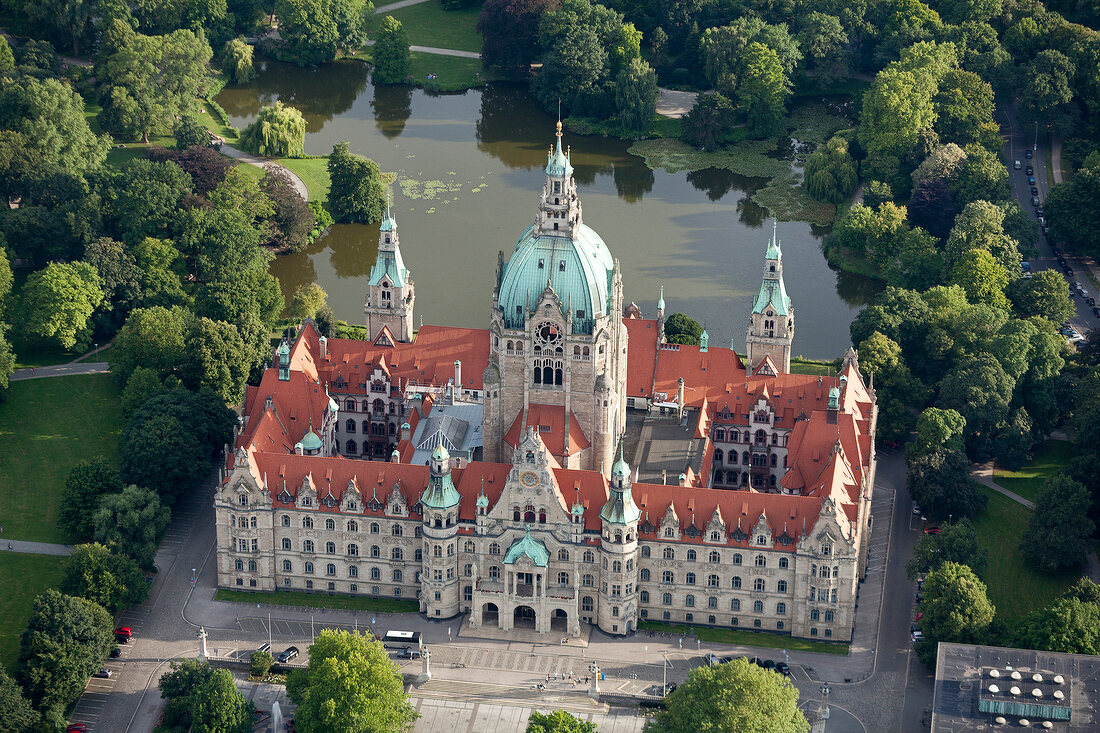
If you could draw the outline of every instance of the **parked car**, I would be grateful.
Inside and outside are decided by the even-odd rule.
[[[720,661],[724,664],[729,663],[734,661],[735,657],[731,656],[723,656]]]
[[[1034,207],[1038,207],[1040,204],[1040,199],[1036,196],[1032,196],[1031,201],[1031,202]]]
[[[776,662],[776,671],[786,676],[790,676],[791,674],[789,666],[786,662]]]
[[[121,650],[118,646],[114,646],[116,647],[112,648],[109,654],[110,658],[119,658],[121,655]]]
[[[1034,174],[1034,169],[1032,165],[1027,165],[1025,171],[1026,175],[1031,176]]]
[[[1040,214],[1037,218],[1038,223],[1042,226],[1045,226],[1046,222],[1045,223],[1045,218],[1041,215]]]
[[[1100,307],[1093,307],[1092,309],[1093,315],[1099,318],[1100,318]]]
[[[1037,195],[1039,192],[1037,187],[1031,187],[1030,192],[1033,195]]]
[[[421,657],[421,653],[418,649],[405,648],[397,651],[395,655],[399,658],[418,659]]]
[[[707,666],[718,666],[721,662],[720,658],[716,655],[712,653],[709,653],[703,656],[704,662]]]
[[[112,674],[112,670],[108,668],[102,668],[93,674],[93,677],[100,678],[110,678]]]
[[[921,511],[919,505],[914,502],[913,505],[912,510],[913,515],[917,515],[921,514]]]
[[[299,649],[294,646],[290,646],[278,655],[277,660],[280,663],[286,663],[299,656]]]
[[[1015,170],[1020,170],[1022,166],[1022,165],[1020,160],[1015,160],[1014,162],[1014,166],[1013,166]]]
[[[912,632],[911,637],[913,642],[918,642],[923,640],[923,632],[919,630]]]
[[[1035,176],[1028,176],[1027,181],[1029,186],[1034,186],[1036,185],[1036,181],[1034,177]]]
[[[1025,149],[1025,158],[1029,160],[1032,159],[1033,155],[1033,151],[1031,149],[1027,149],[1026,151]]]
[[[114,630],[114,634],[116,637],[123,636],[129,639],[133,637],[133,630],[129,627],[119,627]]]
[[[765,669],[774,671],[776,668],[776,664],[773,660],[765,660],[759,665]]]
[[[916,615],[915,619],[918,621],[919,621],[923,619],[923,613],[919,612]]]
[[[88,729],[86,725],[78,723],[73,724],[69,724],[66,728],[66,733],[87,733]]]
[[[924,534],[937,535],[942,531],[940,527],[936,526],[932,526],[924,529]]]

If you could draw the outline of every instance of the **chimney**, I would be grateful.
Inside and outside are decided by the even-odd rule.
[[[328,358],[327,345],[327,339],[325,336],[321,336],[318,341],[319,343],[319,356],[321,360],[325,360]]]
[[[460,398],[462,382],[461,377],[461,361],[457,359],[454,363],[454,381],[452,397],[452,403],[457,402]]]

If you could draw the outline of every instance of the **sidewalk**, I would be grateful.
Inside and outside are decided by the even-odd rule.
[[[0,547],[5,551],[27,554],[38,554],[60,556],[67,556],[71,555],[73,549],[71,545],[67,545],[37,542],[18,540],[4,540],[0,539]]]
[[[10,377],[10,381],[16,381],[64,376],[105,373],[109,372],[109,364],[105,362],[78,362],[67,364],[42,366],[15,370]]]
[[[993,480],[994,463],[992,461],[984,463],[972,465],[970,477],[985,486],[1030,509],[1035,509],[1034,503],[1027,499],[996,484]]]
[[[222,154],[239,161],[253,165],[263,169],[274,167],[286,173],[299,196],[306,201],[310,201],[308,188],[302,179],[288,168],[266,157],[259,156],[248,153],[223,142],[219,150]]]

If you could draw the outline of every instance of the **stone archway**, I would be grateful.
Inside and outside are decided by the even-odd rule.
[[[518,629],[537,630],[536,615],[535,610],[528,606],[521,605],[515,608],[513,622],[513,628]]]
[[[482,625],[488,625],[499,626],[499,610],[495,603],[485,603],[482,609]]]
[[[568,622],[568,615],[566,611],[561,609],[556,609],[551,613],[550,630],[554,632],[567,633],[569,629]]]

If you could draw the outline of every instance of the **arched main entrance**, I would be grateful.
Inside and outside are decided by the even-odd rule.
[[[487,603],[483,605],[482,614],[482,625],[488,625],[499,626],[499,610],[495,603]]]
[[[514,612],[514,620],[513,627],[517,629],[527,629],[534,630],[536,627],[536,615],[534,610],[528,606],[517,606]]]
[[[551,631],[566,633],[568,632],[568,614],[563,609],[555,609],[551,615]]]

